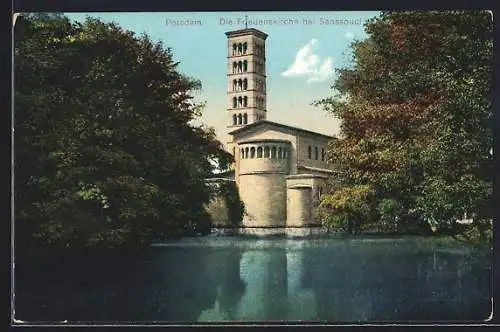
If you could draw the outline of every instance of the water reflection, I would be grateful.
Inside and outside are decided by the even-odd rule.
[[[287,269],[286,252],[284,248],[275,248],[267,250],[250,250],[245,252],[242,257],[241,263],[241,276],[247,285],[247,289],[239,307],[239,313],[238,320],[245,320],[249,321],[262,320],[282,320],[286,314],[287,288],[287,277],[286,273]]]
[[[198,317],[193,321],[231,321],[236,319],[237,315],[237,310],[238,304],[246,289],[246,285],[240,277],[240,263],[242,256],[242,252],[236,248],[233,250],[214,250],[211,255],[212,256],[205,260],[212,263],[209,267],[208,271],[209,277],[213,281],[217,295],[212,306],[202,311]]]
[[[45,321],[61,320],[78,321],[162,321],[174,322],[239,321],[332,321],[336,322],[405,320],[480,320],[489,316],[491,287],[491,258],[452,243],[443,245],[429,240],[416,239],[368,240],[357,239],[289,240],[284,239],[264,240],[245,240],[236,238],[208,239],[198,242],[179,243],[168,247],[158,248],[134,261],[95,257],[84,263],[73,264],[70,260],[54,260],[50,266],[46,262],[25,267],[27,271],[22,272],[16,289],[16,311],[19,319]]]
[[[304,250],[288,250],[287,255],[288,269],[287,273],[288,277],[288,312],[287,319],[291,321],[310,321],[318,319],[316,300],[314,292],[311,286],[311,279],[314,272],[311,268],[310,258]]]
[[[477,263],[466,249],[444,250],[437,248],[423,248],[411,243],[400,243],[396,250],[395,243],[376,243],[368,251],[366,241],[339,241],[329,246],[328,250],[311,242],[291,240],[280,248],[246,248],[241,256],[240,265],[241,280],[246,284],[244,296],[234,306],[231,316],[217,315],[218,319],[249,321],[283,320],[288,321],[315,321],[322,320],[339,322],[368,321],[383,321],[484,319],[489,314],[489,300],[488,269],[478,269]],[[201,315],[198,320],[205,320],[208,316]]]

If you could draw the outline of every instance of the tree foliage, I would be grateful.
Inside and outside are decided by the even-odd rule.
[[[400,219],[426,226],[425,220],[434,220],[441,224],[463,218],[464,213],[473,214],[478,223],[489,223],[492,218],[491,203],[492,196],[493,160],[490,151],[493,145],[491,119],[492,88],[493,24],[491,14],[485,11],[393,12],[388,11],[370,21],[364,26],[369,38],[352,42],[352,66],[341,68],[334,84],[332,95],[316,103],[341,120],[342,138],[331,142],[328,151],[329,161],[343,171],[343,186],[370,185],[376,192],[375,206],[387,199],[397,205]]]
[[[73,23],[61,15],[23,15],[17,18],[15,29],[14,62],[15,84],[15,196],[16,238],[20,246],[39,243],[78,247],[146,244],[159,237],[176,234],[206,232],[210,226],[210,220],[202,205],[209,201],[210,191],[203,181],[214,168],[207,159],[218,159],[221,165],[229,165],[231,157],[217,140],[213,129],[191,125],[200,114],[202,106],[193,102],[192,92],[200,88],[200,83],[180,73],[170,49],[152,41],[146,35],[138,36],[115,25],[88,18],[83,24]]]
[[[238,188],[235,182],[230,181],[216,182],[214,193],[211,202],[206,206],[212,218],[214,226],[231,227],[241,227],[245,208],[244,204],[239,194]]]
[[[374,211],[372,207],[373,189],[367,185],[357,185],[350,187],[343,187],[332,193],[324,195],[319,206],[319,214],[321,222],[327,225],[334,229],[349,233],[355,232],[359,232],[363,221],[371,220],[374,216]]]

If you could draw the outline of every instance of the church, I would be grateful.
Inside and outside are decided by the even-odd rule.
[[[328,142],[336,138],[304,129],[269,121],[267,120],[266,65],[266,44],[267,34],[254,28],[244,29],[226,32],[228,53],[227,74],[227,136],[226,149],[235,156],[234,170],[231,175],[236,183],[242,200],[246,207],[241,229],[242,233],[261,234],[278,234],[287,233],[310,234],[314,229],[318,230],[320,225],[314,208],[318,203],[326,180],[333,172],[327,163],[326,150]]]

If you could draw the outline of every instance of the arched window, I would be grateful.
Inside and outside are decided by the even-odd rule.
[[[238,72],[240,73],[242,70],[242,63],[243,62],[239,61],[237,67],[238,65]]]
[[[237,63],[235,62],[233,62],[233,74],[236,73],[237,69]]]
[[[242,100],[244,99],[240,96],[239,98],[238,96],[238,107],[242,107]]]
[[[242,89],[242,81],[240,78],[238,81],[238,90],[241,91]]]
[[[244,150],[245,149],[241,148],[240,153],[240,158],[243,159],[244,159]]]
[[[246,54],[247,50],[247,42],[244,42],[243,45],[243,54]]]
[[[250,158],[255,158],[255,147],[251,147],[250,152]]]
[[[237,85],[237,81],[235,80],[233,80],[233,91],[236,91]]]
[[[277,150],[276,146],[273,146],[271,150],[271,158],[276,158],[277,156]]]
[[[242,123],[242,115],[240,114],[238,114],[238,124],[241,125]]]
[[[243,71],[246,72],[247,72],[248,68],[248,64],[247,60],[244,60],[243,63]]]
[[[318,147],[315,147],[315,160],[318,160]]]
[[[242,45],[240,42],[238,45],[238,54],[241,54],[242,52]]]
[[[262,147],[259,146],[257,149],[257,158],[262,158],[263,154],[263,150]]]
[[[311,146],[308,146],[308,158],[311,159],[312,159],[312,150]]]
[[[243,124],[247,124],[248,122],[248,120],[247,113],[244,113],[243,116]]]
[[[325,151],[323,147],[322,149],[321,156],[321,160],[324,161],[325,159]]]
[[[235,55],[237,51],[237,44],[235,43],[233,43],[233,53],[231,54]]]
[[[237,98],[235,97],[233,97],[233,108],[236,108],[237,106]]]
[[[233,125],[237,125],[237,115],[235,114],[233,114]]]
[[[249,148],[247,148],[249,147],[245,148],[245,158],[247,159],[248,158]]]
[[[243,99],[243,106],[246,107],[248,106],[248,100],[247,96],[244,96]]]
[[[278,149],[278,159],[282,159],[282,149],[280,146]]]
[[[248,81],[246,77],[243,81],[243,90],[247,90],[248,88]]]
[[[265,146],[267,147],[264,147],[264,158],[269,158],[270,156],[270,151],[269,147]]]
[[[283,159],[286,159],[287,157],[287,149],[285,148],[283,148]]]

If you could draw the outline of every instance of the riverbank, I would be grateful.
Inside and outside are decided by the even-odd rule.
[[[318,226],[302,227],[247,228],[230,226],[228,227],[214,227],[209,234],[192,234],[181,236],[170,236],[152,243],[160,243],[164,242],[173,243],[187,239],[217,236],[233,236],[251,239],[274,238],[307,239],[331,238],[348,239],[346,238],[362,239],[377,239],[392,238],[415,237],[451,240],[456,241],[462,244],[485,249],[491,247],[490,243],[467,237],[436,233],[428,233],[392,231],[370,230],[363,231],[357,234],[349,234],[332,230],[327,228]],[[121,259],[128,260],[140,259],[151,250],[151,245],[146,244],[144,245],[124,245],[120,247],[108,248],[103,247],[95,248],[80,248],[49,246],[40,246],[36,248],[20,248],[15,250],[15,260],[19,263],[24,260],[31,261],[50,258],[56,260],[66,257],[73,257],[74,261],[84,260],[91,260],[98,257],[105,257],[112,261]]]

